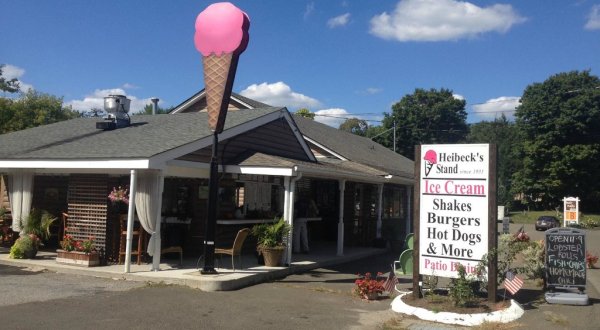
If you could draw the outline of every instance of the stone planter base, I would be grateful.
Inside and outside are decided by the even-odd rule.
[[[75,265],[79,266],[90,267],[99,265],[99,257],[98,253],[93,253],[87,254],[83,252],[73,251],[67,251],[58,249],[57,252],[56,263]]]

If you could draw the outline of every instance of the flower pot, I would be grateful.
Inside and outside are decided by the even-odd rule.
[[[88,267],[96,266],[99,265],[99,256],[97,252],[86,253],[77,251],[69,251],[58,249],[57,252],[56,262],[63,264],[67,264]]]
[[[282,258],[282,256],[285,250],[283,247],[267,248],[269,247],[262,247],[261,252],[264,258],[264,262],[265,266],[270,267],[276,267],[280,265],[280,262]]]
[[[377,300],[379,297],[379,293],[377,292],[372,292],[364,294],[364,299],[371,300]]]

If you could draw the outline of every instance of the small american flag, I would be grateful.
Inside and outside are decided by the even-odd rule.
[[[523,285],[524,282],[517,276],[512,272],[507,270],[506,277],[504,282],[504,286],[506,290],[507,290],[514,296],[519,290]]]
[[[393,270],[392,268],[384,284],[384,287],[387,292],[393,292],[395,288],[395,286],[398,282],[398,279],[397,279]]]

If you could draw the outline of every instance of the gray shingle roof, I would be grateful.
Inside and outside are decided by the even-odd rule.
[[[273,106],[245,97],[232,91],[231,97],[235,98],[244,103],[248,104],[252,109],[259,108],[268,108]],[[170,112],[174,112],[187,103],[191,100],[198,97],[205,92],[205,89],[202,89],[196,93],[173,108]],[[203,97],[195,101],[194,104],[198,102],[206,96]],[[185,108],[189,108],[190,104]]]
[[[6,134],[0,135],[0,159],[8,160],[13,159],[29,160],[42,159],[68,160],[77,159],[144,159],[213,135],[207,124],[207,113],[186,113],[170,115],[139,115],[131,116],[132,126],[109,131],[104,131],[95,128],[95,122],[102,120],[98,118],[79,118]],[[225,130],[283,109],[279,108],[263,108],[250,111],[232,111],[227,114]]]
[[[394,175],[412,178],[414,175],[414,162],[411,160],[367,138],[352,134],[294,114],[293,118],[303,135],[313,140],[347,159],[384,171]]]

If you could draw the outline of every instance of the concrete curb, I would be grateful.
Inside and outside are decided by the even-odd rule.
[[[506,323],[514,321],[521,317],[524,313],[524,310],[518,302],[511,300],[511,305],[506,309],[489,313],[463,314],[444,312],[440,312],[436,313],[423,308],[414,307],[404,303],[401,298],[411,292],[405,292],[396,297],[391,304],[393,311],[409,315],[413,315],[423,320],[449,324],[453,324],[467,326],[475,326],[483,324],[485,322],[495,322]]]

